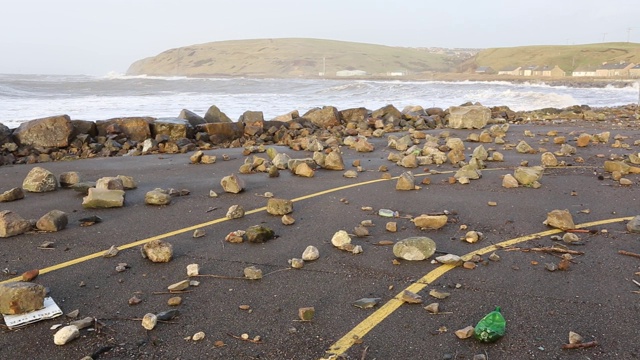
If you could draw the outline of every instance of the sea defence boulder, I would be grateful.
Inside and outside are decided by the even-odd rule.
[[[153,117],[123,117],[121,118],[114,118],[106,120],[102,120],[96,121],[96,126],[98,131],[98,135],[105,136],[115,134],[124,134],[129,139],[134,141],[141,142],[151,137],[151,132],[149,124],[155,120]]]
[[[20,145],[28,145],[36,147],[51,148],[63,148],[68,146],[74,129],[70,119],[68,115],[59,115],[28,121],[23,123],[14,131],[13,135]]]
[[[178,117],[178,118],[187,120],[194,128],[198,125],[206,123],[206,122],[203,117],[202,117],[191,111],[186,109],[183,109],[180,113]]]
[[[204,117],[204,120],[208,123],[218,123],[222,122],[225,123],[229,123],[233,121],[223,112],[216,106],[212,105],[207,111]]]
[[[491,110],[486,107],[478,105],[471,105],[469,106],[453,106],[449,108],[449,127],[456,129],[480,129],[485,127],[491,118]]]
[[[197,128],[198,131],[206,132],[210,136],[210,140],[212,144],[219,144],[241,138],[244,134],[244,124],[237,122],[219,122],[215,123],[208,123],[200,125]]]
[[[315,125],[321,128],[327,128],[335,126],[341,125],[341,120],[339,111],[335,107],[331,106],[326,106],[322,108],[311,109],[301,117],[310,121]]]
[[[179,118],[159,118],[150,124],[152,129],[152,133],[156,135],[164,135],[168,136],[172,140],[178,140],[184,138],[192,138],[193,128],[188,120]]]

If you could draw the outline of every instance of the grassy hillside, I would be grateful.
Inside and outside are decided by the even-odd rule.
[[[316,76],[325,69],[327,76],[334,76],[337,70],[362,70],[373,75],[385,74],[389,72],[405,72],[412,74],[429,71],[452,71],[456,65],[454,61],[443,55],[434,54],[418,49],[328,40],[292,38],[279,39],[240,40],[216,42],[189,46],[165,51],[156,56],[140,60],[131,65],[127,73],[133,75],[143,74],[152,75],[220,76],[296,77],[305,77]]]
[[[465,63],[466,67],[475,66],[489,66],[496,70],[512,66],[539,65],[557,65],[565,71],[572,71],[578,67],[590,66],[594,67],[605,62],[618,62],[622,61],[636,63],[640,63],[640,44],[634,43],[598,43],[598,44],[550,46],[531,46],[504,48],[496,48],[483,50],[477,54],[475,58],[471,59]]]

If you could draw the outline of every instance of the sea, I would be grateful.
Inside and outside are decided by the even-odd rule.
[[[71,75],[28,75],[0,74],[0,122],[10,128],[16,128],[23,122],[44,117],[65,114],[73,119],[94,121],[128,116],[177,117],[183,108],[203,116],[211,105],[215,105],[234,120],[247,110],[263,112],[265,119],[270,119],[297,109],[301,115],[314,107],[334,106],[340,110],[359,107],[374,110],[390,104],[401,110],[406,106],[439,107],[444,108],[469,102],[478,102],[486,106],[506,106],[516,111],[569,107],[573,105],[588,105],[592,107],[611,107],[637,103],[639,98],[639,84],[630,82],[621,87],[615,84],[597,87],[560,86],[542,83],[495,81],[410,81],[394,80],[386,81],[343,79],[267,79],[245,78],[206,78],[131,76],[111,72],[103,76]]]

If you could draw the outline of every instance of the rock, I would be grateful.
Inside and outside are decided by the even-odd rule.
[[[305,261],[313,261],[318,259],[320,255],[319,250],[314,246],[310,245],[305,249],[302,255],[302,259]]]
[[[435,289],[431,289],[429,293],[429,295],[437,299],[443,300],[444,299],[448,298],[451,294],[446,292],[442,292]]]
[[[415,154],[411,153],[411,154],[404,156],[398,163],[399,166],[407,168],[414,168],[418,167],[418,163],[417,158]]]
[[[115,178],[120,180],[122,184],[123,189],[126,190],[136,189],[137,188],[137,184],[133,177],[124,175],[117,175]]]
[[[85,317],[85,318],[73,321],[68,324],[74,326],[75,326],[80,330],[87,328],[93,325],[94,321],[94,317]]]
[[[57,189],[58,185],[57,179],[53,173],[43,168],[39,167],[33,167],[23,181],[22,188],[29,192],[33,192],[38,193],[54,191]]]
[[[515,169],[514,174],[515,179],[523,186],[529,186],[534,184],[535,182],[540,180],[543,174],[544,168],[540,166],[535,166],[533,167],[519,167]]]
[[[272,164],[278,168],[280,170],[284,170],[288,168],[289,161],[291,160],[290,156],[284,153],[279,153],[275,155],[275,156],[272,160]]]
[[[232,205],[228,210],[226,214],[226,218],[231,219],[236,219],[244,217],[245,213],[245,212],[244,208],[240,205]]]
[[[424,214],[419,216],[412,219],[412,221],[416,227],[423,229],[429,229],[436,230],[441,228],[445,226],[448,220],[447,215],[426,215]]]
[[[225,237],[225,241],[232,243],[242,243],[244,240],[244,236],[246,232],[243,230],[238,230],[231,232]]]
[[[153,240],[143,245],[142,250],[146,258],[155,263],[163,263],[168,262],[172,259],[173,251],[173,246],[169,243],[162,240]]]
[[[14,188],[9,190],[8,190],[0,194],[0,202],[9,202],[18,200],[24,198],[24,193],[22,188]]]
[[[351,170],[347,170],[343,175],[343,177],[348,178],[357,178],[358,176],[358,175],[357,171]]]
[[[362,225],[359,225],[354,228],[354,235],[357,237],[364,237],[369,236],[369,232],[367,228],[366,227]]]
[[[294,173],[294,174],[303,177],[309,177],[307,178],[313,177],[315,173],[313,169],[305,162],[303,162],[295,166]]]
[[[623,186],[628,186],[633,185],[633,181],[629,179],[625,178],[620,178],[619,180],[619,184]]]
[[[266,210],[269,214],[274,215],[280,216],[284,215],[289,214],[293,211],[293,203],[291,200],[276,198],[268,198]]]
[[[468,231],[465,236],[464,240],[469,243],[475,243],[479,241],[483,238],[483,234],[481,232],[473,231]]]
[[[31,223],[23,218],[17,214],[9,210],[0,211],[0,238],[5,238],[22,234],[26,232],[31,229]]]
[[[298,309],[298,315],[301,321],[312,321],[314,317],[315,313],[315,308],[313,307],[304,307]]]
[[[206,236],[206,231],[203,229],[195,229],[192,235],[193,238],[200,238]]]
[[[181,313],[179,312],[181,311],[173,309],[175,310],[170,310],[161,312],[156,314],[156,319],[159,321],[169,321],[173,319]]]
[[[479,145],[481,146],[476,147],[473,152],[472,155],[473,158],[484,161],[488,159],[488,153],[486,149],[485,149],[483,145]]]
[[[107,208],[120,207],[124,206],[124,202],[125,192],[122,190],[107,190],[103,189],[89,188],[88,191],[88,195],[83,198],[82,206],[85,208]]]
[[[374,145],[369,142],[368,142],[365,137],[364,139],[359,139],[354,145],[353,143],[353,148],[358,152],[373,152],[375,148]]]
[[[448,254],[436,257],[436,261],[443,264],[447,264],[457,266],[461,264],[463,262],[460,256],[452,254]]]
[[[463,150],[455,149],[453,149],[447,153],[447,157],[450,163],[456,165],[461,162],[466,160],[466,157]]]
[[[489,256],[489,260],[495,262],[500,260],[500,256],[494,252],[492,252]]]
[[[455,335],[460,339],[465,339],[469,338],[474,335],[474,327],[472,326],[467,326],[467,327],[455,331]]]
[[[262,270],[258,268],[255,266],[251,266],[244,269],[244,276],[249,279],[253,280],[257,280],[262,278],[263,274],[262,275]]]
[[[156,135],[165,136],[170,139],[174,141],[179,141],[179,140],[192,137],[194,129],[188,120],[180,118],[157,118],[151,125],[153,131]]]
[[[577,139],[576,144],[577,147],[585,147],[590,143],[592,139],[591,135],[584,133],[582,135],[581,133]]]
[[[393,252],[396,257],[411,261],[424,260],[428,258],[434,254],[436,249],[436,243],[431,239],[427,237],[411,237],[399,241],[393,245]]]
[[[342,230],[340,230],[334,234],[331,240],[331,243],[336,247],[341,248],[345,246],[346,245],[351,243],[351,239],[349,235],[346,231]]]
[[[21,123],[19,127],[13,131],[13,135],[19,144],[25,146],[30,146],[42,148],[64,148],[69,146],[73,131],[73,126],[68,115],[61,115],[37,119]]]
[[[204,117],[204,120],[208,123],[231,123],[232,121],[229,117],[216,106],[212,105],[213,106],[210,106],[206,113]]]
[[[506,174],[503,178],[502,182],[502,186],[506,188],[517,188],[519,185],[519,183],[517,179],[510,174]]]
[[[142,327],[146,329],[147,330],[152,330],[154,329],[156,325],[158,320],[156,315],[152,313],[148,313],[144,315],[144,316],[141,323]]]
[[[41,231],[56,232],[62,230],[66,227],[68,223],[68,219],[66,214],[62,211],[58,210],[52,210],[40,218],[36,223],[36,228]]]
[[[519,153],[528,154],[532,154],[536,152],[530,145],[523,140],[519,142],[516,147],[516,151]]]
[[[605,161],[604,164],[604,170],[607,172],[613,173],[613,172],[617,171],[624,175],[630,173],[631,166],[621,161]]]
[[[547,167],[554,167],[558,165],[558,161],[554,154],[550,152],[546,152],[541,155],[541,162],[542,166]]]
[[[424,307],[424,309],[433,314],[438,314],[439,312],[439,303],[432,303]]]
[[[0,284],[0,313],[8,315],[22,314],[25,313],[43,308],[44,304],[44,298],[46,294],[46,290],[44,286],[38,284],[27,282],[12,282],[8,283]]]
[[[179,296],[174,296],[176,297],[172,297],[167,300],[167,305],[170,306],[178,306],[181,304],[182,300],[183,299]]]
[[[463,268],[471,270],[475,269],[477,265],[476,264],[475,262],[469,261],[465,261],[462,265]]]
[[[81,182],[81,178],[79,173],[74,171],[68,171],[70,172],[65,172],[59,175],[59,183],[61,187],[66,188],[70,187],[76,184]]]
[[[635,215],[626,225],[627,230],[631,233],[640,233],[640,215]]]
[[[205,337],[205,333],[201,331],[194,334],[191,339],[194,341],[199,341],[204,339]]]
[[[404,290],[401,294],[400,296],[400,300],[406,303],[413,304],[419,304],[423,302],[422,297],[419,295],[415,293],[408,290]]]
[[[69,325],[63,327],[57,331],[54,335],[54,344],[59,345],[64,345],[80,336],[80,332],[77,326],[73,325]]]
[[[117,190],[124,190],[124,186],[122,180],[118,178],[114,177],[102,177],[96,181],[96,185],[94,186],[98,189]]]
[[[339,151],[331,151],[325,158],[324,168],[328,170],[336,170],[340,171],[345,169],[345,167],[343,159]]]
[[[119,249],[114,245],[113,244],[110,248],[103,253],[103,257],[108,258],[114,257],[119,253]]]
[[[480,178],[481,177],[481,173],[477,168],[477,167],[470,164],[462,167],[454,174],[454,178],[459,180],[462,178],[466,178],[471,180],[475,180]]]
[[[448,109],[449,113],[448,123],[450,128],[459,129],[480,129],[485,127],[491,117],[491,111],[488,107],[472,105],[473,106],[452,106]]]
[[[321,109],[316,108],[310,110],[302,116],[302,118],[310,120],[313,124],[319,127],[324,129],[339,125],[341,124],[340,113],[335,107],[331,106],[326,106]]]
[[[194,264],[196,263],[187,265],[186,270],[187,268],[187,276],[189,277],[198,276],[199,274],[199,264]]]
[[[569,344],[578,344],[582,343],[584,339],[583,338],[581,335],[572,331],[570,331],[569,334]]]
[[[225,192],[232,193],[236,194],[244,190],[245,185],[244,181],[235,174],[230,175],[222,178],[220,183],[223,188]]]
[[[575,229],[574,221],[573,221],[571,213],[567,210],[556,210],[558,209],[552,211],[547,214],[547,219],[542,223],[545,225],[557,228],[563,230]]]
[[[39,274],[39,269],[33,269],[23,273],[21,277],[23,282],[30,282],[36,278]]]
[[[283,215],[281,219],[281,222],[285,225],[291,225],[295,223],[295,219],[292,216],[288,215]]]
[[[353,304],[354,306],[362,309],[366,309],[375,307],[381,300],[381,298],[363,298],[356,300]]]
[[[415,183],[415,178],[412,172],[403,172],[398,178],[396,185],[396,190],[404,191],[409,190],[413,190],[416,188]]]
[[[96,126],[99,136],[106,136],[110,134],[123,134],[130,140],[138,142],[142,142],[150,138],[151,138],[151,132],[149,124],[155,119],[148,117],[124,117],[122,118],[116,118],[105,120],[100,120],[96,121]],[[118,129],[118,133],[112,133],[110,129]]]
[[[565,233],[562,238],[563,242],[568,243],[575,243],[580,241],[580,239],[578,235],[574,233]]]
[[[385,226],[385,229],[390,232],[397,232],[397,223],[395,222],[387,222]]]
[[[246,229],[245,236],[248,241],[254,243],[262,243],[272,239],[276,236],[273,230],[265,226],[259,225],[255,225]]]
[[[298,269],[299,269],[303,268],[304,264],[304,260],[297,258],[293,258],[288,260],[289,264],[290,264],[291,268]]]

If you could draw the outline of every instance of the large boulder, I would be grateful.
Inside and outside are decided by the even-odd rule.
[[[205,119],[204,118],[189,110],[185,109],[183,109],[178,116],[178,118],[187,120],[191,125],[191,126],[195,128],[198,125],[206,123]]]
[[[5,238],[13,236],[22,234],[31,229],[31,223],[27,220],[24,219],[19,215],[8,210],[3,210],[5,211],[0,211],[0,238]]]
[[[390,104],[383,107],[372,112],[371,117],[374,118],[382,119],[386,121],[390,121],[394,122],[394,125],[402,119],[402,114],[397,108]]]
[[[6,143],[12,141],[11,137],[12,133],[12,130],[10,129],[5,125],[1,123],[0,124],[0,146],[1,146]]]
[[[434,254],[436,250],[436,243],[431,239],[427,237],[411,237],[399,241],[393,245],[393,252],[395,256],[404,259],[404,260],[415,261],[425,260]]]
[[[347,109],[340,111],[340,115],[344,122],[348,123],[352,122],[355,123],[359,123],[365,121],[368,117],[368,111],[365,107],[355,108]]]
[[[30,171],[25,178],[22,185],[23,189],[30,192],[37,192],[35,193],[54,191],[58,188],[58,182],[56,176],[51,172],[43,168],[39,167],[33,167]]]
[[[50,232],[56,232],[62,230],[66,227],[68,223],[68,219],[67,214],[60,210],[52,210],[40,218],[36,223],[36,227],[38,230]]]
[[[122,190],[110,190],[106,189],[88,188],[88,194],[83,199],[82,206],[85,208],[107,208],[120,207],[124,206],[124,202],[125,192]]]
[[[0,202],[9,202],[19,200],[24,198],[24,193],[22,188],[18,187],[17,187],[6,191],[0,194]]]
[[[73,129],[72,139],[80,135],[87,135],[95,137],[98,133],[95,121],[83,120],[71,120],[72,125]]]
[[[154,118],[148,117],[124,117],[120,118],[117,118],[95,121],[99,136],[105,136],[111,134],[114,128],[131,140],[141,142],[151,137],[151,132],[149,124],[154,121]]]
[[[341,125],[340,114],[336,108],[332,106],[326,106],[321,109],[316,108],[310,110],[301,117],[311,121],[315,125],[322,128],[326,128]]]
[[[243,123],[225,122],[218,122],[214,123],[209,123],[203,124],[198,126],[198,131],[202,131],[207,133],[210,137],[210,141],[214,144],[219,144],[241,138],[244,134],[244,127]]]
[[[212,105],[207,111],[204,117],[204,120],[208,123],[221,123],[219,122],[227,123],[231,123],[232,121],[229,117],[216,106]]]
[[[449,108],[449,127],[456,129],[480,129],[485,127],[491,118],[491,110],[486,107],[478,105],[472,105],[470,106],[453,106]]]
[[[178,140],[184,138],[192,138],[193,128],[188,120],[177,118],[159,118],[154,121],[151,125],[154,135],[164,135],[168,136],[171,140]]]
[[[74,129],[70,119],[68,115],[60,115],[37,119],[21,123],[19,127],[12,133],[19,144],[47,148],[63,148],[68,146]]]

